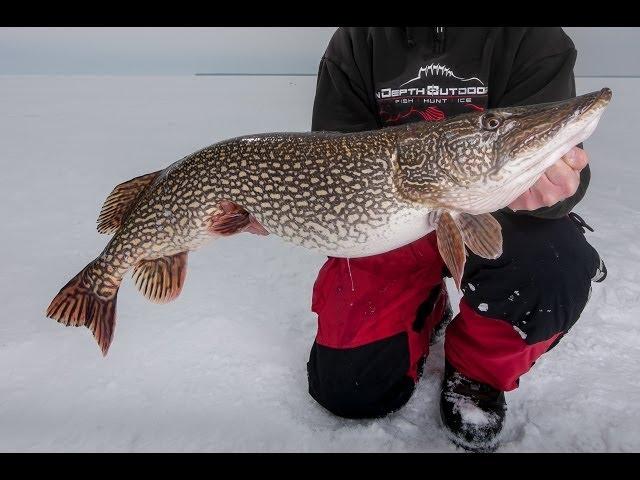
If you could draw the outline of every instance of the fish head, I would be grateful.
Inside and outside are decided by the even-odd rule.
[[[538,180],[542,173],[575,146],[588,138],[594,131],[612,96],[611,89],[603,88],[602,90],[562,101],[542,104],[495,109],[462,115],[440,123],[437,134],[432,130],[430,143],[423,143],[422,147],[431,158],[430,162],[404,162],[401,166],[405,189],[414,201],[424,201],[454,210],[475,214],[493,212],[508,205]],[[402,154],[421,147],[416,142]]]

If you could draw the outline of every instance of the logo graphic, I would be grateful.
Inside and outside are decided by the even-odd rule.
[[[406,112],[400,113],[396,115],[390,115],[383,111],[379,112],[383,116],[388,116],[385,118],[385,122],[390,123],[396,123],[403,119],[410,117],[414,114],[419,115],[423,120],[428,121],[437,121],[445,119],[445,113],[436,107],[428,107],[423,110],[415,109],[412,105],[411,109]]]
[[[418,76],[400,85],[402,87],[412,82],[420,80],[430,75],[435,76],[443,76],[452,77],[461,81],[466,82],[474,80],[478,81],[481,85],[485,85],[480,79],[476,77],[464,78],[455,75],[453,71],[449,68],[444,65],[437,64],[437,65],[432,64],[420,68],[418,72]]]
[[[375,93],[376,98],[380,108],[379,113],[382,120],[388,124],[395,124],[418,120],[437,121],[449,116],[470,111],[481,111],[487,106],[488,88],[483,80],[473,75],[460,75],[452,68],[446,65],[431,63],[418,68],[417,76],[401,83],[396,87],[379,88]]]

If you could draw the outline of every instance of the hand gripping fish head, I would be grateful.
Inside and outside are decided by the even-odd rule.
[[[496,109],[462,115],[438,124],[415,124],[405,127],[399,136],[394,182],[401,197],[431,209],[430,220],[437,233],[439,250],[459,289],[466,257],[465,245],[473,252],[485,258],[495,259],[502,254],[502,238],[500,226],[490,213],[505,207],[531,187],[545,171],[576,145],[587,139],[594,131],[612,96],[611,89],[605,88],[599,91],[562,101],[543,104]]]

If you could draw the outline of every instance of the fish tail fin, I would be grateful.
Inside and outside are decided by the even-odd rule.
[[[52,300],[46,312],[46,316],[53,319],[67,326],[85,326],[91,330],[104,356],[106,355],[113,338],[116,318],[116,305],[119,282],[105,290],[109,292],[108,296],[102,296],[96,292],[95,275],[88,275],[89,270],[93,272],[95,261],[89,264],[66,284]]]

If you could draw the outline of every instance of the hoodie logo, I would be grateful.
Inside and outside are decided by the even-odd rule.
[[[426,81],[426,77],[430,75],[433,76],[445,76],[452,77],[459,80],[463,82],[467,82],[475,80],[482,85],[485,85],[480,79],[476,77],[464,78],[458,76],[449,68],[444,65],[436,64],[432,64],[420,68],[416,77],[400,85],[402,87],[412,82],[418,81],[424,78]]]
[[[399,85],[378,89],[375,93],[376,99],[380,107],[380,115],[384,123],[391,124],[403,123],[417,119],[421,119],[429,121],[439,120],[446,117],[475,110],[481,111],[486,107],[488,95],[488,88],[483,80],[476,76],[469,76],[461,75],[448,66],[443,64],[430,63],[419,68],[416,76],[405,81],[400,80]]]
[[[455,74],[454,71],[445,65],[435,64],[433,63],[420,68],[417,76],[403,83],[398,88],[382,88],[375,93],[378,100],[385,99],[403,97],[451,97],[452,99],[459,96],[480,95],[486,95],[488,90],[483,81],[475,76],[465,78]]]

